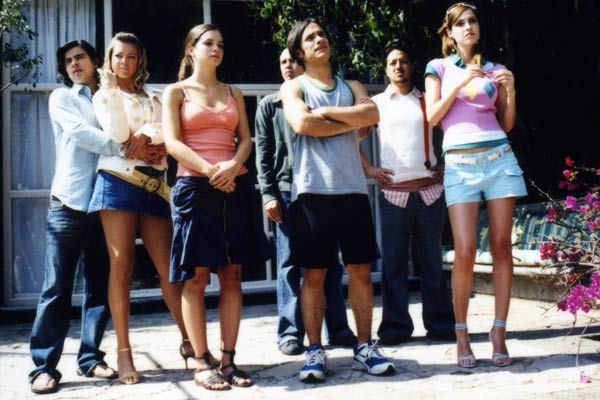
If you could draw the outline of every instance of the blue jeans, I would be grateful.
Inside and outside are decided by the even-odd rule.
[[[406,208],[401,208],[389,202],[381,192],[379,197],[382,235],[383,265],[382,278],[382,296],[383,310],[382,321],[378,329],[379,336],[392,336],[408,337],[412,335],[414,327],[409,311],[408,262],[409,256],[409,246],[413,237],[413,253],[420,268],[421,280],[422,316],[426,331],[434,333],[452,333],[454,329],[454,316],[449,284],[443,273],[441,240],[445,213],[443,196],[429,206],[424,203],[419,193],[415,192],[410,194]]]
[[[99,348],[110,314],[107,301],[109,265],[106,246],[101,225],[97,214],[89,214],[68,208],[58,200],[51,199],[47,218],[44,281],[31,334],[30,346],[31,356],[36,368],[29,374],[30,382],[41,373],[49,373],[59,382],[61,375],[56,369],[62,353],[65,338],[68,332],[72,293],[77,264],[81,254],[85,287],[82,302],[81,342],[78,354],[78,364],[83,374],[90,376],[94,367],[99,364],[105,364],[103,360],[104,354]]]
[[[283,223],[275,224],[275,236],[277,263],[277,299],[279,319],[278,328],[278,346],[291,339],[296,339],[303,342],[305,331],[301,313],[300,292],[301,268],[290,263],[290,235],[291,231],[290,192],[281,192],[280,199]],[[343,273],[343,268],[339,263],[337,266],[329,268],[326,274],[325,283],[325,299],[326,303],[325,318],[326,335],[329,340],[343,338],[353,334],[348,325],[345,302],[343,297],[341,281]]]

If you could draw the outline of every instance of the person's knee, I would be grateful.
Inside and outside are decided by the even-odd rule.
[[[461,245],[455,245],[455,257],[454,264],[460,267],[465,266],[471,266],[475,263],[476,253],[477,248],[475,244],[463,244]]]
[[[492,238],[490,242],[490,251],[494,260],[501,260],[512,259],[512,243],[510,237],[499,237],[497,238]]]
[[[185,281],[184,287],[184,291],[202,295],[204,294],[206,287],[209,283],[210,279],[210,274],[208,271],[205,273],[197,273],[192,279]]]
[[[239,267],[228,266],[223,270],[219,272],[219,280],[221,291],[241,291],[241,268]]]
[[[316,288],[323,287],[326,274],[326,269],[304,269],[303,274],[303,286],[313,289]]]
[[[120,280],[130,282],[132,277],[133,267],[133,257],[127,254],[122,254],[114,257],[111,261],[111,274],[114,274],[115,277]]]
[[[359,265],[348,265],[347,271],[348,269],[349,278],[352,284],[367,285],[371,285],[372,281],[371,280],[371,269],[369,265],[361,264]]]

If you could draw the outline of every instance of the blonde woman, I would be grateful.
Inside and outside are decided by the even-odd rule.
[[[476,359],[471,349],[466,322],[476,253],[477,224],[480,202],[485,200],[490,224],[490,249],[492,254],[495,301],[495,318],[489,336],[493,346],[492,361],[497,367],[509,366],[512,362],[505,344],[506,322],[509,306],[513,273],[511,231],[516,199],[527,194],[522,172],[505,133],[513,128],[516,116],[516,98],[513,73],[503,66],[483,59],[480,48],[480,23],[476,7],[468,3],[456,3],[447,10],[443,23],[438,32],[442,40],[443,58],[430,61],[425,72],[427,119],[433,125],[440,123],[444,131],[443,149],[445,157],[444,189],[456,251],[452,275],[452,286],[457,338],[457,362],[460,367],[471,368],[476,367]]]
[[[93,100],[97,117],[104,131],[113,141],[124,144],[127,150],[123,156],[101,156],[98,165],[98,174],[90,206],[89,212],[99,212],[107,243],[110,258],[109,303],[117,338],[118,350],[117,360],[120,383],[133,385],[141,380],[134,365],[129,337],[130,287],[135,248],[136,232],[140,235],[158,273],[163,296],[182,334],[181,354],[185,361],[193,354],[181,315],[181,285],[168,283],[169,258],[172,233],[169,203],[170,188],[165,184],[166,158],[162,136],[161,109],[158,93],[145,85],[148,76],[146,55],[143,45],[137,37],[130,33],[118,33],[112,40],[107,50],[103,68],[100,72],[101,86]]]
[[[179,161],[176,184],[173,189],[172,211],[174,232],[170,281],[184,282],[182,304],[184,320],[196,355],[197,368],[194,377],[195,383],[209,390],[227,390],[234,386],[251,386],[253,382],[249,375],[235,366],[234,357],[242,310],[241,265],[265,259],[268,255],[264,233],[258,219],[253,217],[253,200],[256,194],[244,164],[250,153],[252,144],[243,95],[241,90],[218,81],[216,72],[223,59],[223,39],[216,25],[205,24],[194,27],[189,33],[184,44],[184,54],[179,75],[179,81],[165,90],[164,135],[168,152]],[[218,274],[220,289],[219,313],[221,332],[221,365],[215,365],[208,350],[206,327],[205,288],[209,281],[211,270]]]

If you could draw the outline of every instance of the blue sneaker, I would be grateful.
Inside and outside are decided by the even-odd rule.
[[[387,359],[380,351],[377,346],[377,341],[369,340],[368,342],[360,346],[356,346],[354,349],[354,356],[353,369],[357,370],[366,371],[372,375],[393,375],[395,372],[395,365]]]
[[[320,344],[316,344],[309,346],[306,352],[306,360],[304,365],[299,372],[299,377],[300,381],[308,383],[319,383],[325,381],[326,375],[326,366],[327,356],[323,348]]]

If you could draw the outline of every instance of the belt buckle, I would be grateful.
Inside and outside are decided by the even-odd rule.
[[[153,193],[157,191],[160,187],[162,183],[160,179],[152,177],[150,177],[144,182],[143,187],[147,192]]]

